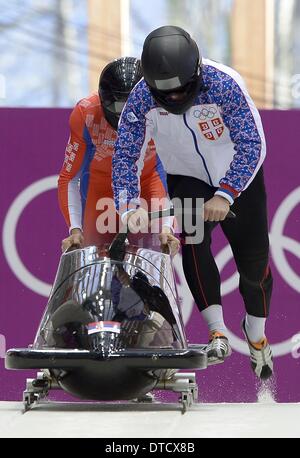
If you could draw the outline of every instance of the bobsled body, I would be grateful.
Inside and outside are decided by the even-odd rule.
[[[127,400],[141,396],[155,388],[167,369],[202,369],[207,367],[206,353],[198,348],[189,348],[186,338],[177,296],[172,265],[170,256],[147,249],[130,247],[126,249],[124,260],[118,261],[111,260],[107,250],[95,247],[89,247],[65,253],[61,258],[58,270],[48,303],[34,342],[28,349],[14,349],[7,352],[6,367],[12,369],[48,369],[62,389],[80,398],[95,400]]]

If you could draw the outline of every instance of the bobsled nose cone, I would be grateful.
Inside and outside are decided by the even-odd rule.
[[[109,332],[105,332],[107,333],[102,333],[96,334],[90,337],[90,341],[92,350],[93,351],[98,354],[101,358],[105,359],[109,359],[112,354],[116,352],[117,348],[117,340],[114,334]]]

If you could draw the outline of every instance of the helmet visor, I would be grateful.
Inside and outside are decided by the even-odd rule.
[[[201,82],[200,74],[200,69],[197,69],[197,71],[190,80],[183,86],[172,89],[166,90],[160,90],[152,88],[151,89],[154,97],[160,105],[172,113],[177,114],[181,114],[185,112],[192,104],[197,95]]]
[[[128,93],[126,92],[116,92],[112,93],[111,91],[101,91],[101,95],[102,103],[105,109],[111,113],[115,114],[120,115],[126,103],[128,97]]]
[[[115,101],[117,102],[112,102],[109,104],[105,104],[105,109],[111,113],[115,114],[120,115],[126,103],[126,101]]]

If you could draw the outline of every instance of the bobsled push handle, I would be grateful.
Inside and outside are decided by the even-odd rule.
[[[150,213],[149,214],[149,219],[152,220],[160,218],[163,218],[175,216],[179,216],[183,213],[181,209],[177,209],[174,207],[169,208],[171,209],[162,210]],[[233,211],[229,210],[228,215],[227,213],[226,219],[235,219],[236,215]],[[192,209],[192,214],[196,214],[196,210]]]
[[[124,259],[125,251],[125,242],[128,235],[129,230],[127,225],[123,225],[119,233],[115,237],[109,248],[109,252],[112,259],[119,260]],[[180,215],[182,211],[178,210],[174,207],[171,208],[154,212],[149,212],[149,220],[151,221],[162,218]],[[236,218],[236,214],[230,210],[227,217],[232,219]]]
[[[123,225],[120,231],[115,237],[112,242],[109,248],[109,252],[111,259],[118,260],[123,260],[125,255],[125,243],[128,235],[129,229],[127,225],[128,224],[124,225]]]
[[[116,235],[109,248],[109,252],[112,259],[117,260],[123,260],[125,253],[125,242],[127,238],[129,230],[127,224],[121,227],[120,232]],[[164,217],[172,216],[172,208],[161,211],[153,212],[148,213],[150,221]]]

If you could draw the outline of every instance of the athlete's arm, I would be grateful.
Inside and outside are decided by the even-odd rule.
[[[71,234],[74,233],[78,233],[78,230],[82,231],[82,202],[80,192],[80,182],[81,170],[85,157],[87,146],[84,136],[85,123],[82,111],[80,105],[77,105],[74,109],[70,117],[70,138],[66,149],[64,162],[59,176],[58,185],[58,193],[59,205],[64,218]]]
[[[242,191],[246,189],[253,180],[260,168],[266,156],[266,147],[264,133],[259,113],[254,103],[250,97],[242,78],[236,73],[234,78],[229,81],[229,88],[224,95],[224,100],[222,108],[224,121],[229,129],[231,138],[235,146],[235,154],[229,169],[224,177],[220,182],[220,187],[216,194],[227,199],[231,205]]]
[[[116,143],[114,155],[112,161],[112,181],[116,208],[122,217],[129,211],[138,209],[140,202],[140,177],[144,162],[144,157],[148,143],[150,139],[150,134],[147,128],[147,123],[146,114],[151,103],[151,97],[145,88],[145,83],[141,81],[128,98],[120,120],[118,132],[118,139]]]

